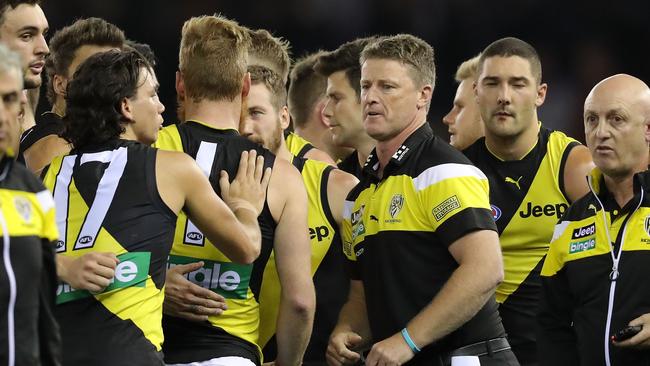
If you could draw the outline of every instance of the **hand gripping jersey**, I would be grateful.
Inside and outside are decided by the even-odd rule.
[[[365,164],[362,180],[347,196],[342,233],[343,249],[351,267],[352,279],[363,281],[368,318],[374,341],[382,340],[397,333],[434,298],[458,265],[447,248],[464,235],[479,230],[496,230],[489,208],[487,178],[460,153],[434,135],[429,125],[426,123],[408,137],[391,158],[384,170],[382,180],[377,175],[379,163],[374,150]],[[415,365],[437,365],[441,356],[459,347],[494,338],[503,337],[504,331],[492,297],[473,318],[455,331],[433,344],[423,348],[408,364]]]
[[[537,144],[523,159],[515,161],[502,161],[489,152],[485,144],[485,138],[480,139],[463,152],[488,177],[490,186],[490,202],[493,216],[498,228],[504,261],[504,280],[496,290],[496,299],[499,304],[499,312],[501,316],[512,347],[520,362],[532,362],[536,359],[535,334],[535,318],[540,288],[539,274],[552,234],[552,228],[568,207],[568,201],[564,192],[563,181],[565,163],[571,149],[580,143],[557,131],[551,131],[542,127],[539,132]]]
[[[259,258],[252,265],[242,265],[233,263],[209,242],[183,212],[179,214],[168,266],[204,261],[204,267],[187,275],[188,280],[223,296],[229,309],[219,316],[210,316],[209,322],[202,324],[168,316],[163,317],[166,337],[164,349],[166,363],[186,363],[228,356],[241,356],[259,364],[261,351],[257,345],[259,333],[259,296],[264,268],[272,249],[275,227],[275,223],[266,205],[259,219],[262,236],[262,250]],[[169,126],[161,130],[155,146],[164,150],[183,151],[194,158],[211,183],[215,192],[220,193],[219,180],[221,170],[226,170],[232,180],[236,175],[242,151],[255,150],[264,157],[266,166],[272,166],[275,158],[269,151],[239,135],[235,129],[219,130],[196,121],[189,121],[182,124]]]
[[[315,147],[308,141],[293,132],[289,132],[286,137],[285,140],[287,148],[291,153],[293,155],[299,158],[304,158],[305,154]]]
[[[575,202],[556,226],[548,254],[544,262],[541,274],[543,289],[540,304],[539,323],[541,330],[539,341],[540,353],[540,365],[581,366],[609,365],[614,366],[637,366],[650,364],[650,350],[618,347],[611,344],[610,337],[618,331],[626,327],[630,321],[642,315],[650,313],[650,239],[650,172],[646,171],[634,176],[634,196],[623,208],[618,205],[604,183],[602,173],[594,168],[590,177],[590,185],[592,192]]]
[[[301,173],[308,195],[308,222],[312,253],[311,259],[312,273],[316,294],[316,308],[312,335],[303,359],[305,362],[314,361],[325,362],[325,354],[330,334],[336,324],[339,312],[347,297],[349,289],[349,280],[344,268],[346,259],[343,255],[338,227],[331,212],[327,192],[328,179],[333,167],[326,163],[310,159],[302,159],[295,157],[292,162]],[[273,252],[264,272],[260,298],[260,345],[264,351],[264,359],[270,361],[275,360],[277,353],[277,345],[275,341],[276,325],[281,289]]]
[[[57,324],[53,314],[55,304],[56,282],[56,268],[54,260],[54,241],[59,237],[54,220],[54,204],[50,193],[43,187],[42,183],[23,166],[14,162],[12,158],[6,156],[0,160],[0,253],[2,257],[0,261],[0,365],[59,365],[61,360],[61,341]]]
[[[53,193],[56,206],[56,221],[60,235],[56,250],[58,254],[75,258],[91,252],[111,252],[116,254],[121,262],[116,267],[113,282],[100,294],[72,288],[69,284],[60,283],[57,292],[56,314],[62,329],[64,365],[157,365],[162,364],[161,348],[163,337],[161,321],[166,262],[171,246],[176,216],[162,200],[157,189],[155,168],[156,150],[134,141],[115,140],[104,144],[83,149],[54,159],[44,178],[44,183]]]

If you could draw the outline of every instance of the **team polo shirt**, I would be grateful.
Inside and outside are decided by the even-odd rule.
[[[470,163],[462,154],[434,135],[429,125],[426,123],[407,138],[394,154],[385,168],[382,179],[378,177],[379,161],[374,150],[366,162],[360,184],[351,191],[346,200],[342,233],[344,253],[348,259],[352,279],[363,281],[368,318],[374,341],[379,341],[397,333],[436,296],[458,265],[449,252],[449,245],[465,235],[478,230],[496,230],[489,204],[488,181],[484,174]],[[493,297],[471,320],[441,340],[427,347],[413,359],[413,363],[427,364],[444,352],[472,343],[504,335]]]
[[[15,162],[11,156],[0,157],[0,254],[1,258],[0,263],[0,365],[58,365],[61,361],[61,340],[58,326],[53,313],[57,285],[54,252],[54,243],[59,236],[55,222],[54,202],[51,195],[37,178],[23,166]],[[14,363],[8,362],[11,356]]]

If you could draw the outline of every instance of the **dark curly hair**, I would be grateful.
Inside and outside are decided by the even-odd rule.
[[[121,104],[124,99],[133,97],[136,93],[139,86],[139,78],[144,68],[153,73],[151,66],[141,54],[133,50],[124,51],[113,50],[92,55],[77,70],[67,88],[66,97],[66,115],[63,119],[64,123],[64,128],[61,136],[72,145],[75,150],[91,145],[101,144],[119,137],[125,130],[124,125],[129,122],[121,112]]]

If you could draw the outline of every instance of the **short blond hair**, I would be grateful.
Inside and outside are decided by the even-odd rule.
[[[183,75],[187,96],[196,102],[206,99],[213,100],[234,100],[241,92],[243,85],[243,79],[246,72],[248,60],[248,51],[251,41],[248,32],[234,21],[218,15],[194,17],[185,22],[182,29],[181,41],[179,55],[179,69]]]
[[[411,66],[413,80],[418,87],[430,84],[433,90],[435,86],[435,81],[436,77],[435,73],[434,52],[433,48],[425,41],[419,38],[409,34],[400,34],[383,38],[369,44],[363,49],[360,59],[360,65],[369,59],[386,59],[395,60],[407,65]]]
[[[478,78],[479,61],[481,54],[479,54],[474,57],[461,63],[456,72],[455,77],[456,82],[460,83],[468,78],[474,81]]]
[[[281,77],[285,85],[288,79],[290,64],[290,45],[288,41],[279,37],[275,37],[266,30],[262,29],[248,31],[251,38],[251,46],[249,50],[249,66],[262,66],[270,69]]]

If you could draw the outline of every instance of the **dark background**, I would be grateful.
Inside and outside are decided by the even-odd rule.
[[[130,0],[44,0],[42,5],[50,25],[50,34],[81,17],[97,16],[115,24],[125,31],[128,38],[150,44],[159,60],[156,70],[161,85],[160,96],[167,109],[164,115],[167,124],[176,121],[175,110],[174,73],[177,67],[180,32],[183,22],[191,16],[220,13],[250,28],[264,28],[290,41],[294,58],[319,49],[331,50],[354,38],[376,34],[410,33],[425,39],[434,47],[436,54],[437,82],[429,115],[429,119],[441,135],[446,137],[446,128],[439,123],[451,106],[456,87],[453,77],[457,66],[463,61],[477,54],[489,43],[504,36],[516,36],[532,44],[539,51],[542,61],[543,79],[549,86],[546,102],[538,112],[545,125],[568,132],[572,136],[584,141],[582,125],[582,106],[585,97],[593,85],[605,77],[618,73],[629,73],[650,83],[650,26],[650,1],[602,1],[496,0],[301,0],[219,1],[197,0],[174,1]],[[39,109],[47,108],[43,92]]]

